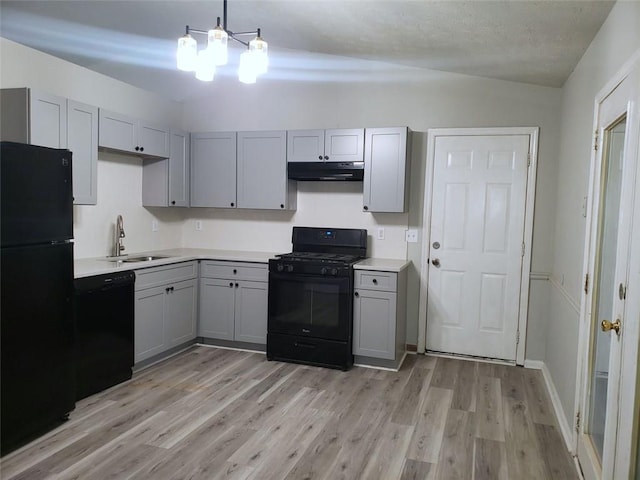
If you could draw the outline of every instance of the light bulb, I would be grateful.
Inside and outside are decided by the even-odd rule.
[[[195,39],[188,34],[178,39],[177,58],[177,68],[184,71],[195,71],[197,62],[197,43]]]
[[[249,42],[249,51],[253,57],[255,75],[260,75],[266,73],[268,69],[268,44],[259,36],[253,40]]]
[[[252,84],[256,83],[256,76],[254,58],[253,54],[247,50],[241,54],[240,58],[240,62],[238,71],[239,81],[246,84]]]
[[[213,81],[215,73],[215,65],[208,49],[204,49],[198,52],[197,59],[197,66],[195,75],[198,80],[204,81],[208,82]]]
[[[220,26],[215,27],[217,28],[208,31],[208,45],[207,49],[209,50],[213,61],[216,66],[226,65],[228,61],[227,45],[228,41],[228,33]]]

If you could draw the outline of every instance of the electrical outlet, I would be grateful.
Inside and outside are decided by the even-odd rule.
[[[156,220],[152,220],[151,226],[152,230],[152,232],[157,232],[158,230],[158,221]]]
[[[418,241],[418,231],[414,229],[408,229],[410,230],[406,230],[406,242],[411,243],[417,243]]]
[[[195,223],[195,230],[198,231],[202,231],[202,221],[200,220],[196,220]]]
[[[378,227],[377,232],[377,239],[380,240],[384,240],[385,236],[385,229],[382,227]]]

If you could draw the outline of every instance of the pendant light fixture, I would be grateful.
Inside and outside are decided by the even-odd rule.
[[[248,32],[232,32],[227,27],[227,0],[223,0],[223,18],[217,17],[217,23],[216,27],[207,31],[203,30],[193,29],[187,25],[185,35],[178,39],[177,58],[177,69],[189,72],[195,72],[195,77],[202,81],[210,81],[214,79],[216,67],[226,65],[228,61],[228,39],[233,40],[245,46],[247,50],[240,55],[240,61],[238,71],[239,81],[250,84],[255,83],[258,76],[268,72],[268,44],[261,37],[261,28]],[[199,50],[196,39],[192,37],[191,33],[207,35],[207,46]],[[254,39],[248,42],[237,37],[255,35]]]

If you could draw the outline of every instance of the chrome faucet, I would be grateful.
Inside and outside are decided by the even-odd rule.
[[[123,225],[123,219],[122,215],[118,215],[116,220],[115,239],[115,244],[114,255],[117,257],[121,255],[123,250],[125,250],[125,247],[122,242],[122,239],[125,238],[125,233]]]

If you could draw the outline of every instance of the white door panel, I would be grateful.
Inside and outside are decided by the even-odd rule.
[[[511,360],[515,360],[521,274],[528,159],[530,137],[526,135],[502,135],[498,136],[465,136],[437,137],[435,149],[431,225],[431,239],[427,313],[427,349],[431,350]]]

